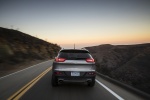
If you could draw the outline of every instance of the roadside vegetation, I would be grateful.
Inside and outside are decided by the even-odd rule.
[[[29,64],[30,62],[37,61],[42,61],[50,59],[53,59],[56,55],[60,49],[60,46],[56,44],[47,42],[47,41],[42,40],[36,37],[34,37],[16,30],[10,29],[0,28],[0,71],[8,69],[11,70],[9,69],[18,68],[15,66],[22,64],[20,63],[25,64],[25,62]]]
[[[128,45],[112,45],[108,44],[96,46],[91,47],[87,47],[87,48],[91,53],[93,57],[94,57],[96,61],[97,71],[112,78],[124,83],[130,85],[134,87],[150,94],[150,74],[149,76],[150,68],[150,43],[145,43],[147,44]]]

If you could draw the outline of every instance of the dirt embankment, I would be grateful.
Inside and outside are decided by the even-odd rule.
[[[50,43],[35,37],[29,35],[16,30],[1,28],[0,29],[0,74],[5,73],[6,75],[7,71],[9,71],[14,70],[26,67],[30,65],[32,65],[36,63],[50,59],[53,59],[57,54],[61,47],[56,44]]]
[[[146,92],[150,94],[150,74],[149,76],[150,68],[150,43],[146,43],[148,44],[127,45],[110,45],[110,44],[95,46],[91,47],[87,47],[87,48],[91,53],[95,59],[96,60],[97,70],[98,71],[103,74],[107,75],[110,77],[120,81],[124,83],[132,86]]]

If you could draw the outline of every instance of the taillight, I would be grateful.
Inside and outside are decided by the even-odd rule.
[[[86,62],[94,62],[94,59],[92,58],[88,58],[87,57]]]
[[[55,61],[58,62],[63,62],[67,59],[63,58],[55,58]]]

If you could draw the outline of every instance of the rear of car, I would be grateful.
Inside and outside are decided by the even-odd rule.
[[[57,58],[56,56],[54,63],[53,61],[52,70],[52,81],[51,79],[52,86],[56,86],[60,83],[67,82],[88,82],[86,83],[90,86],[94,86],[95,82],[95,64],[94,60],[90,54],[87,50],[68,49],[64,49],[59,52]]]

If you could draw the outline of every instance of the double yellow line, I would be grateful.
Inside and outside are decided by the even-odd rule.
[[[27,84],[24,86],[10,97],[6,100],[17,100],[21,98],[34,84],[39,80],[47,73],[51,70],[51,67],[49,68],[43,72],[38,76],[31,81]]]

